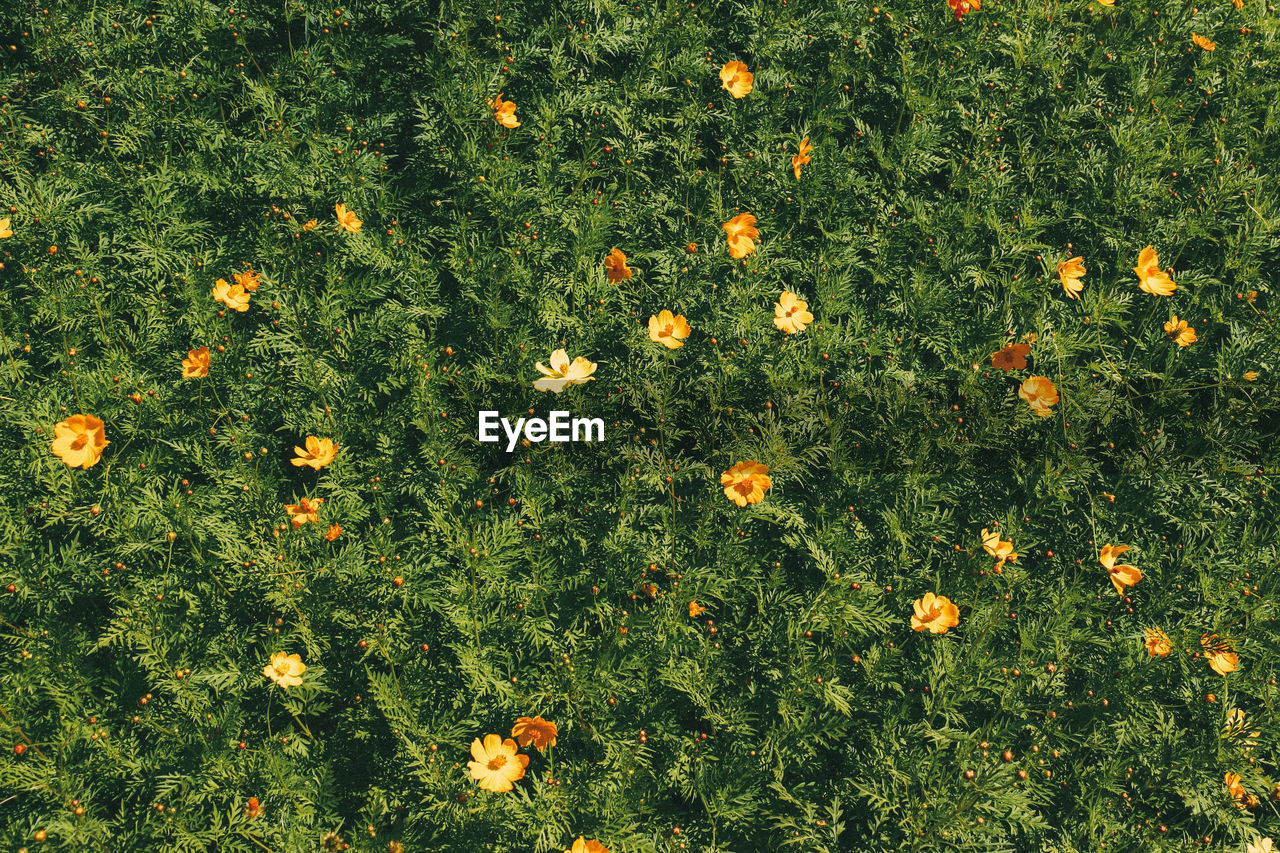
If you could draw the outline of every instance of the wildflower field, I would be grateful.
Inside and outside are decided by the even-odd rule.
[[[0,851],[113,853],[839,851],[1272,851],[1280,830],[1277,596],[1280,328],[1271,315],[1280,276],[1280,20],[1268,0],[763,0],[350,3],[43,0],[0,7]],[[552,411],[580,422],[559,442]]]

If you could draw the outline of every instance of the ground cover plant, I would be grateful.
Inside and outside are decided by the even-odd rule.
[[[6,4],[0,18],[0,683],[0,846],[9,851],[227,851],[1268,851],[1280,833],[1276,495],[1280,330],[1270,315],[1280,262],[1278,18],[1264,1],[1006,0],[481,3],[93,2]],[[601,442],[479,441],[479,413],[545,418],[551,409],[603,421]]]

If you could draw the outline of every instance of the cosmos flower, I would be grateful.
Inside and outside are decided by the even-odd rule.
[[[648,327],[649,337],[653,342],[661,344],[669,349],[675,349],[683,346],[684,339],[688,337],[691,332],[691,328],[683,315],[673,315],[670,310],[664,309],[657,314],[650,317]]]
[[[614,247],[604,261],[608,281],[615,284],[620,281],[630,279],[634,273],[627,265],[627,256],[619,249]]]
[[[763,500],[765,491],[771,488],[771,479],[768,475],[769,467],[753,460],[738,463],[722,473],[720,481],[726,497],[740,507],[744,507],[749,504],[759,503]]]
[[[303,497],[298,505],[284,505],[284,509],[292,516],[291,522],[294,529],[307,522],[318,523],[318,507],[324,503],[324,498],[311,499]]]
[[[731,257],[741,259],[755,251],[755,242],[759,237],[759,232],[755,225],[757,221],[753,215],[747,212],[742,212],[728,222],[722,225],[728,236],[728,244]]]
[[[809,312],[807,301],[800,299],[796,293],[789,291],[784,291],[775,306],[774,325],[785,334],[795,334],[801,332],[814,320],[814,316]]]
[[[1023,381],[1019,389],[1019,397],[1028,403],[1033,411],[1041,417],[1049,417],[1052,413],[1051,407],[1059,403],[1059,397],[1056,387],[1053,382],[1046,377],[1040,376],[1033,376]]]
[[[1119,555],[1129,550],[1130,546],[1124,545],[1114,546],[1109,543],[1102,548],[1098,562],[1107,569],[1112,583],[1118,594],[1123,595],[1126,588],[1134,585],[1141,580],[1143,576],[1140,570],[1131,565],[1123,564],[1117,564],[1116,560]]]
[[[294,450],[297,455],[290,460],[295,467],[309,466],[317,470],[333,462],[339,445],[328,438],[318,438],[314,436],[307,436],[304,447],[295,446]]]
[[[1197,340],[1195,329],[1189,326],[1186,320],[1180,320],[1175,313],[1171,319],[1164,324],[1164,330],[1171,340],[1181,347],[1186,347]]]
[[[98,463],[103,449],[111,442],[105,439],[105,429],[104,422],[93,415],[76,414],[54,425],[55,437],[51,443],[51,451],[70,467],[80,467],[85,470]]]
[[[1032,350],[1028,344],[1019,342],[1010,344],[990,356],[993,367],[1006,371],[1013,369],[1025,369],[1027,365],[1026,358]]]
[[[1150,657],[1167,657],[1170,653],[1172,649],[1172,644],[1170,639],[1163,630],[1158,627],[1146,629],[1145,647]]]
[[[210,352],[208,347],[188,350],[187,356],[182,362],[182,378],[202,378],[208,375],[210,364]]]
[[[519,717],[512,728],[512,736],[516,738],[520,746],[524,747],[532,743],[540,752],[556,745],[556,739],[558,732],[557,725],[538,716],[531,717]]]
[[[214,300],[224,303],[227,307],[239,312],[247,311],[249,304],[249,295],[240,284],[230,284],[220,277],[212,288],[212,295]]]
[[[487,734],[482,742],[479,738],[474,739],[471,748],[472,761],[468,763],[471,777],[477,780],[481,789],[493,792],[505,792],[513,790],[514,782],[524,777],[529,760],[528,756],[517,753],[517,745],[511,738],[503,739],[498,734]]]
[[[945,634],[952,627],[958,626],[959,616],[958,608],[948,597],[929,592],[913,603],[913,613],[910,620],[912,629],[918,632],[927,630],[934,634]]]
[[[800,143],[798,154],[792,157],[792,163],[794,175],[798,181],[801,177],[801,172],[802,166],[810,163],[811,159],[808,153],[813,149],[809,142],[809,137],[806,136]]]
[[[1139,286],[1143,291],[1155,295],[1166,296],[1170,295],[1178,288],[1171,278],[1171,273],[1160,269],[1158,252],[1150,245],[1141,250],[1137,266],[1133,269],[1139,280]]]
[[[1078,256],[1069,259],[1058,264],[1057,273],[1064,290],[1070,298],[1079,300],[1083,286],[1081,280],[1087,272],[1083,264],[1083,258]]]
[[[335,206],[335,213],[340,228],[350,233],[359,233],[362,226],[362,221],[355,216],[354,212],[348,211],[345,203],[337,203]]]
[[[276,652],[271,656],[270,661],[263,669],[263,675],[276,683],[280,688],[285,689],[302,684],[301,676],[307,668],[298,654],[287,654],[283,652]]]
[[[753,75],[742,61],[735,60],[726,63],[720,71],[720,78],[722,82],[722,88],[729,91],[733,98],[738,99],[744,97],[753,90]]]
[[[488,102],[495,114],[495,121],[504,127],[509,129],[519,127],[521,123],[515,118],[515,111],[517,107],[514,101],[504,101],[500,92],[493,100]]]
[[[1202,49],[1208,51],[1216,50],[1216,45],[1213,41],[1206,37],[1193,32],[1191,37],[1193,42]]]
[[[550,356],[551,367],[547,368],[542,362],[535,363],[536,368],[544,377],[534,381],[533,386],[535,390],[548,391],[559,394],[567,386],[583,384],[591,380],[598,365],[581,356],[570,362],[565,349],[557,349]]]

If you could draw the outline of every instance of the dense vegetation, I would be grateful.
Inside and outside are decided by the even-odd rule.
[[[894,0],[523,4],[373,0],[339,8],[263,0],[219,7],[203,0],[67,0],[0,10],[0,505],[0,848],[32,851],[553,851],[802,851],[1257,850],[1280,830],[1277,610],[1280,329],[1270,315],[1280,261],[1280,26],[1265,0],[1085,2]],[[603,443],[480,443],[479,411],[544,418],[551,408],[605,421]],[[559,350],[596,365],[555,394],[534,388]],[[556,724],[554,747],[543,729],[501,745],[526,716]]]

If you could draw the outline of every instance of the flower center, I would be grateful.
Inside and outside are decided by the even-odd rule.
[[[487,768],[492,771],[498,771],[505,766],[508,760],[505,755],[498,755],[490,760],[487,764]]]
[[[79,451],[84,448],[88,441],[88,434],[80,434],[72,443],[70,447],[71,450]]]

